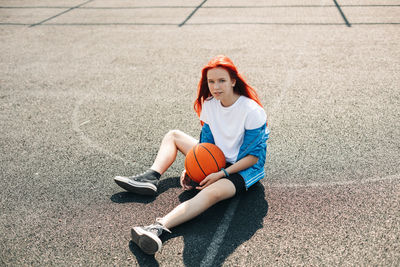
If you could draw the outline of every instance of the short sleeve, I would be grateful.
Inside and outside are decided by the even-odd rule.
[[[245,129],[248,130],[255,129],[259,128],[265,124],[266,124],[267,118],[266,114],[263,108],[262,108],[258,106],[258,107],[250,111],[246,117],[245,125]]]

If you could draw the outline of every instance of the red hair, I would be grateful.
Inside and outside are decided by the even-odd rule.
[[[253,100],[257,103],[262,107],[262,105],[255,90],[248,84],[244,78],[238,71],[236,67],[231,60],[227,57],[223,55],[220,55],[213,58],[208,64],[203,67],[200,81],[198,85],[198,90],[197,97],[194,103],[194,109],[199,117],[202,109],[202,105],[207,98],[211,96],[208,86],[207,78],[207,74],[208,70],[219,67],[224,68],[229,74],[231,79],[235,79],[236,81],[234,88],[234,92],[240,95],[245,96]]]

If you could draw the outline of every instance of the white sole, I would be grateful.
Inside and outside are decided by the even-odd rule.
[[[114,176],[114,180],[119,186],[128,191],[131,192],[143,195],[156,195],[157,193],[157,187],[153,184],[149,182],[145,183],[141,183],[133,181],[131,179],[124,177],[120,176],[116,176],[115,178]]]
[[[131,233],[132,241],[140,247],[144,253],[151,255],[152,255],[161,250],[162,244],[162,243],[158,236],[150,232],[145,231],[140,227],[135,227],[131,229]]]

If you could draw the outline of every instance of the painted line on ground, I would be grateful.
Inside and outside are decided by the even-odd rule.
[[[400,179],[400,173],[396,173],[398,174],[384,176],[382,177],[375,177],[369,178],[362,180],[357,180],[341,181],[333,182],[321,183],[317,182],[305,184],[292,183],[284,184],[267,184],[268,187],[273,188],[297,188],[318,187],[325,187],[342,186],[358,184],[362,184],[373,183],[383,181],[387,181]]]
[[[225,212],[224,216],[217,229],[210,244],[209,245],[204,257],[200,263],[200,267],[205,267],[214,266],[214,261],[219,251],[219,249],[225,237],[227,230],[228,230],[234,214],[235,214],[236,209],[241,198],[239,197],[234,198]]]
[[[116,160],[124,162],[125,165],[134,165],[134,162],[127,160],[124,158],[116,154],[111,152],[104,148],[96,142],[91,139],[87,136],[86,137],[85,133],[80,127],[86,124],[90,123],[90,120],[86,120],[82,122],[79,121],[79,117],[80,109],[81,105],[88,99],[91,94],[90,90],[85,96],[79,98],[74,107],[72,117],[72,127],[73,131],[77,133],[82,141],[89,147],[93,148],[98,151],[109,156],[110,157]]]
[[[181,27],[185,25],[185,24],[197,11],[199,9],[208,1],[206,0],[204,0],[201,4],[196,7],[192,12],[183,22],[178,25],[178,27]]]
[[[351,27],[351,25],[348,20],[346,16],[340,6],[336,0],[333,0],[338,10],[344,21],[347,26],[347,27]]]
[[[72,10],[76,9],[90,2],[95,1],[93,0],[89,0],[76,6],[70,8],[64,11],[53,16],[41,21],[37,23],[32,24],[28,27],[34,27],[40,25],[41,25],[46,22],[62,15],[66,13],[71,11]]]

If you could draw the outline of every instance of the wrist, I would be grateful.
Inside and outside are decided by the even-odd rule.
[[[224,178],[224,173],[221,171],[220,171],[216,173],[218,175],[218,179]]]
[[[225,170],[227,169],[221,168],[222,176],[224,178],[229,177],[229,173]]]

